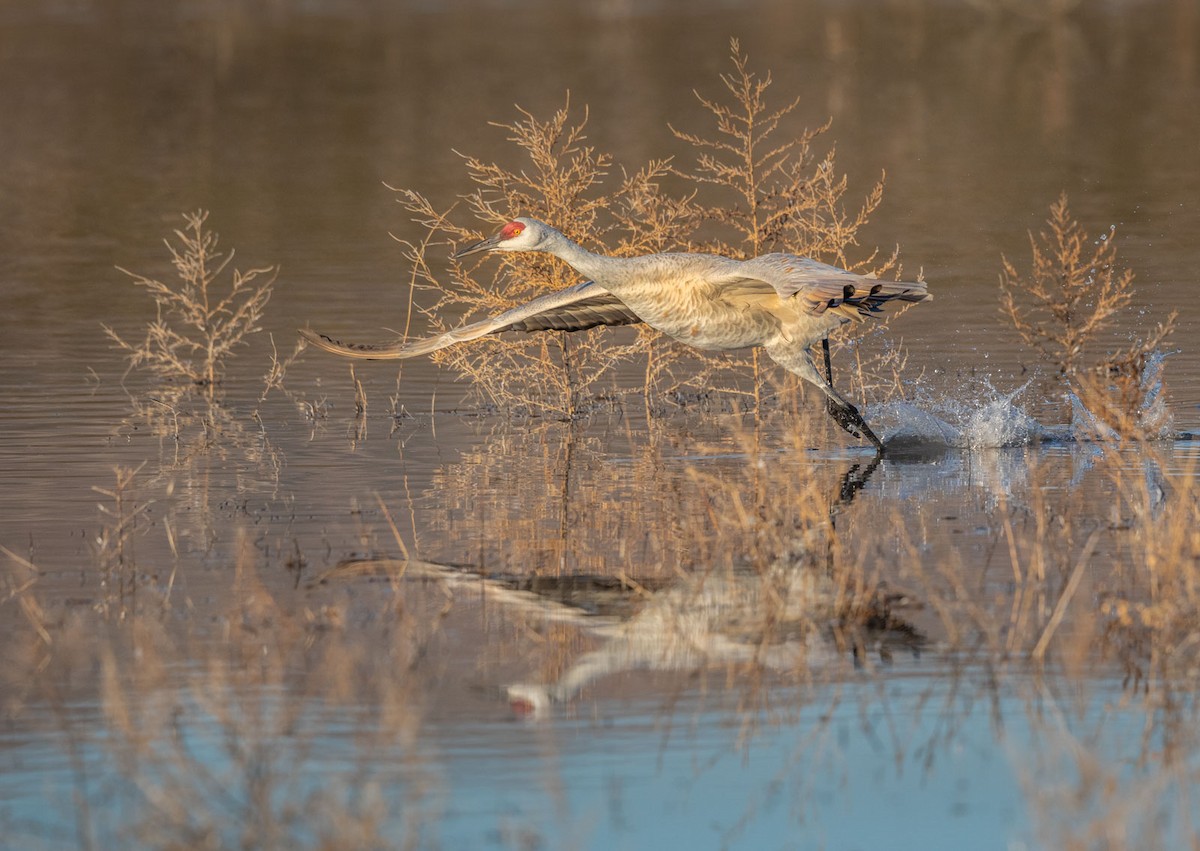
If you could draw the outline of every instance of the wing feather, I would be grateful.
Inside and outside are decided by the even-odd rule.
[[[932,298],[924,281],[914,282],[884,281],[861,275],[807,258],[786,254],[769,254],[742,262],[736,274],[737,283],[744,287],[751,281],[770,286],[781,299],[798,299],[807,313],[818,315],[831,311],[856,320],[878,313],[890,302],[919,302]]]
[[[300,329],[301,336],[319,348],[344,357],[379,360],[408,358],[431,353],[455,344],[510,330],[528,332],[547,330],[578,331],[601,325],[623,325],[640,323],[640,319],[616,297],[591,281],[546,294],[491,318],[468,324],[436,336],[409,342],[399,340],[383,343],[345,343],[307,329]]]

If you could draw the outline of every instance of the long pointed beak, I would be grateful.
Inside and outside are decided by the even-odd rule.
[[[489,250],[497,246],[502,239],[498,234],[488,238],[467,247],[451,255],[453,259],[460,259],[470,255]]]

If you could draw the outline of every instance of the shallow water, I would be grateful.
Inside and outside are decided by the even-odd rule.
[[[393,755],[394,762],[374,769],[383,798],[419,802],[432,818],[417,828],[395,818],[393,833],[435,847],[639,847],[662,843],[721,847],[862,847],[895,840],[901,828],[905,847],[955,848],[973,833],[987,847],[1036,847],[1038,820],[1054,821],[1051,813],[1030,811],[1021,793],[1038,784],[1049,805],[1067,758],[1060,752],[1098,725],[1106,731],[1098,750],[1119,769],[1119,780],[1128,783],[1146,775],[1129,743],[1138,739],[1140,720],[1134,713],[1097,704],[1079,718],[1063,719],[1055,698],[1027,686],[1024,694],[998,694],[994,704],[981,686],[964,696],[918,678],[898,677],[883,691],[872,685],[850,685],[833,698],[826,690],[801,695],[781,688],[774,708],[760,714],[685,694],[666,715],[656,701],[634,698],[602,704],[593,716],[563,720],[550,735],[541,728],[483,721],[429,724],[419,754]],[[334,734],[319,740],[298,768],[309,776],[320,770],[327,784],[356,771],[361,755]],[[22,818],[38,819],[53,799],[34,802],[26,789],[4,796]],[[197,745],[198,762],[213,769],[226,761],[216,740]],[[56,767],[24,753],[21,765],[53,778]],[[1185,825],[1170,823],[1162,829],[1165,840],[1187,842]],[[1014,722],[1005,728],[999,751],[992,709]],[[946,717],[956,713],[963,715],[947,748]],[[106,770],[97,758],[90,783],[104,786]],[[756,728],[741,741],[729,734],[748,722]],[[99,821],[117,821],[110,810]]]
[[[1099,567],[1120,563],[1196,474],[1200,444],[1187,438],[1122,449],[1073,439],[1071,402],[998,314],[1000,256],[1027,264],[1028,238],[1062,189],[1090,233],[1117,225],[1121,260],[1137,272],[1137,296],[1117,343],[1180,310],[1164,377],[1176,433],[1200,431],[1200,310],[1193,299],[1200,197],[1200,19],[1192,2],[1080,4],[1058,15],[1021,3],[912,3],[523,4],[319,3],[242,8],[235,4],[55,3],[0,11],[0,423],[0,543],[9,550],[0,595],[0,846],[316,845],[322,829],[348,847],[864,847],[884,841],[909,847],[1061,847],[1067,839],[1166,848],[1193,841],[1196,759],[1190,685],[1157,681],[1134,641],[1080,664],[1095,614],[1136,577],[1087,572],[1067,605],[1047,674],[1028,659],[1052,615],[1084,545]],[[198,206],[244,265],[282,265],[264,325],[283,352],[306,323],[350,339],[378,338],[405,321],[409,274],[395,241],[420,236],[385,185],[418,188],[445,206],[471,188],[457,151],[510,162],[512,147],[488,123],[571,104],[590,108],[589,139],[634,169],[653,156],[687,156],[666,125],[693,130],[704,120],[690,93],[715,91],[734,35],[782,98],[800,97],[792,131],[827,120],[854,197],[886,170],[885,200],[863,235],[924,272],[936,300],[896,319],[885,338],[905,342],[913,398],[867,409],[881,433],[908,445],[881,463],[830,425],[813,399],[787,397],[761,419],[696,406],[647,419],[637,399],[570,424],[481,412],[452,374],[424,361],[356,366],[371,406],[359,420],[346,364],[310,352],[288,372],[295,398],[259,395],[271,348],[263,333],[242,350],[205,425],[171,417],[169,400],[111,350],[99,324],[136,338],[152,315],[148,299],[113,266],[166,275],[165,235]],[[813,558],[812,516],[835,517],[833,555],[901,594],[900,621],[854,647],[796,600],[826,606],[827,587],[795,586],[784,557]],[[142,509],[113,568],[111,500],[115,465],[139,469],[129,499]],[[1026,593],[1039,543],[1060,557],[1044,587]],[[159,788],[195,805],[189,822],[154,796]],[[977,607],[961,622],[941,607],[967,598]],[[172,729],[197,745],[179,753]],[[779,618],[764,641],[763,611]]]

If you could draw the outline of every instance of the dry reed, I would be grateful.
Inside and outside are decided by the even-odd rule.
[[[218,251],[218,236],[206,227],[208,212],[199,211],[183,215],[187,226],[174,231],[177,245],[165,239],[179,281],[171,283],[121,269],[135,284],[144,288],[154,302],[156,315],[141,342],[129,342],[105,324],[106,335],[125,353],[131,369],[144,367],[162,381],[183,381],[208,388],[209,395],[224,374],[226,363],[247,337],[261,329],[260,323],[278,271],[276,267],[253,268],[246,271],[232,269],[226,286],[220,283],[235,254]]]
[[[574,240],[624,257],[664,250],[715,251],[739,258],[782,249],[880,275],[898,269],[896,252],[881,260],[876,251],[855,259],[859,232],[882,201],[883,180],[876,183],[858,208],[845,206],[848,179],[837,172],[833,150],[818,156],[813,146],[829,125],[781,139],[797,101],[774,106],[767,95],[771,76],[757,76],[735,39],[731,45],[732,73],[720,75],[726,98],[699,98],[714,123],[710,135],[673,131],[678,140],[698,149],[697,161],[686,171],[667,158],[656,159],[637,169],[617,168],[612,157],[587,143],[587,113],[573,118],[569,102],[546,121],[522,110],[517,120],[497,125],[524,156],[525,166],[511,169],[472,155],[463,158],[474,189],[461,204],[443,210],[417,191],[399,190],[399,201],[425,233],[417,241],[401,240],[414,271],[414,287],[434,293],[433,304],[420,308],[439,332],[463,320],[494,314],[536,296],[577,282],[575,273],[552,256],[511,255],[465,265],[453,260],[448,267],[434,257],[430,249],[478,239],[477,226],[463,222],[462,209],[489,230],[519,214],[548,220]],[[657,408],[665,398],[685,402],[716,393],[739,405],[762,406],[756,353],[749,356],[755,368],[748,388],[743,355],[703,355],[640,326],[634,332],[601,330],[486,340],[437,352],[433,357],[471,381],[472,390],[485,402],[503,408],[570,417],[607,398],[617,369],[637,369],[648,404]],[[667,187],[692,182],[693,189],[674,195]]]
[[[1123,350],[1100,355],[1095,353],[1134,298],[1133,272],[1118,265],[1115,226],[1094,240],[1071,214],[1065,192],[1051,206],[1046,228],[1036,237],[1030,232],[1032,267],[1025,275],[1005,258],[1000,279],[1002,315],[1011,322],[1021,339],[1046,357],[1105,430],[1120,436],[1162,437],[1169,427],[1169,416],[1163,404],[1154,405],[1154,397],[1162,395],[1160,374],[1147,381],[1148,367],[1173,330],[1178,311],[1172,311],[1164,322]]]

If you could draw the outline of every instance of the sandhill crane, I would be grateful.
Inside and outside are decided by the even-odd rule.
[[[499,232],[454,254],[455,259],[486,251],[548,252],[590,280],[543,296],[491,318],[472,323],[428,339],[384,344],[345,344],[306,329],[300,333],[318,347],[343,356],[367,359],[408,358],[502,331],[581,330],[595,326],[644,323],[678,341],[705,350],[731,350],[760,346],[777,363],[820,389],[827,396],[829,413],[850,434],[868,439],[881,454],[884,446],[853,406],[815,368],[810,347],[844,323],[867,318],[892,302],[921,302],[931,297],[924,282],[885,282],[802,257],[777,252],[742,261],[714,255],[691,253],[658,253],[624,259],[588,251],[551,226],[532,218],[520,217],[508,222]]]

